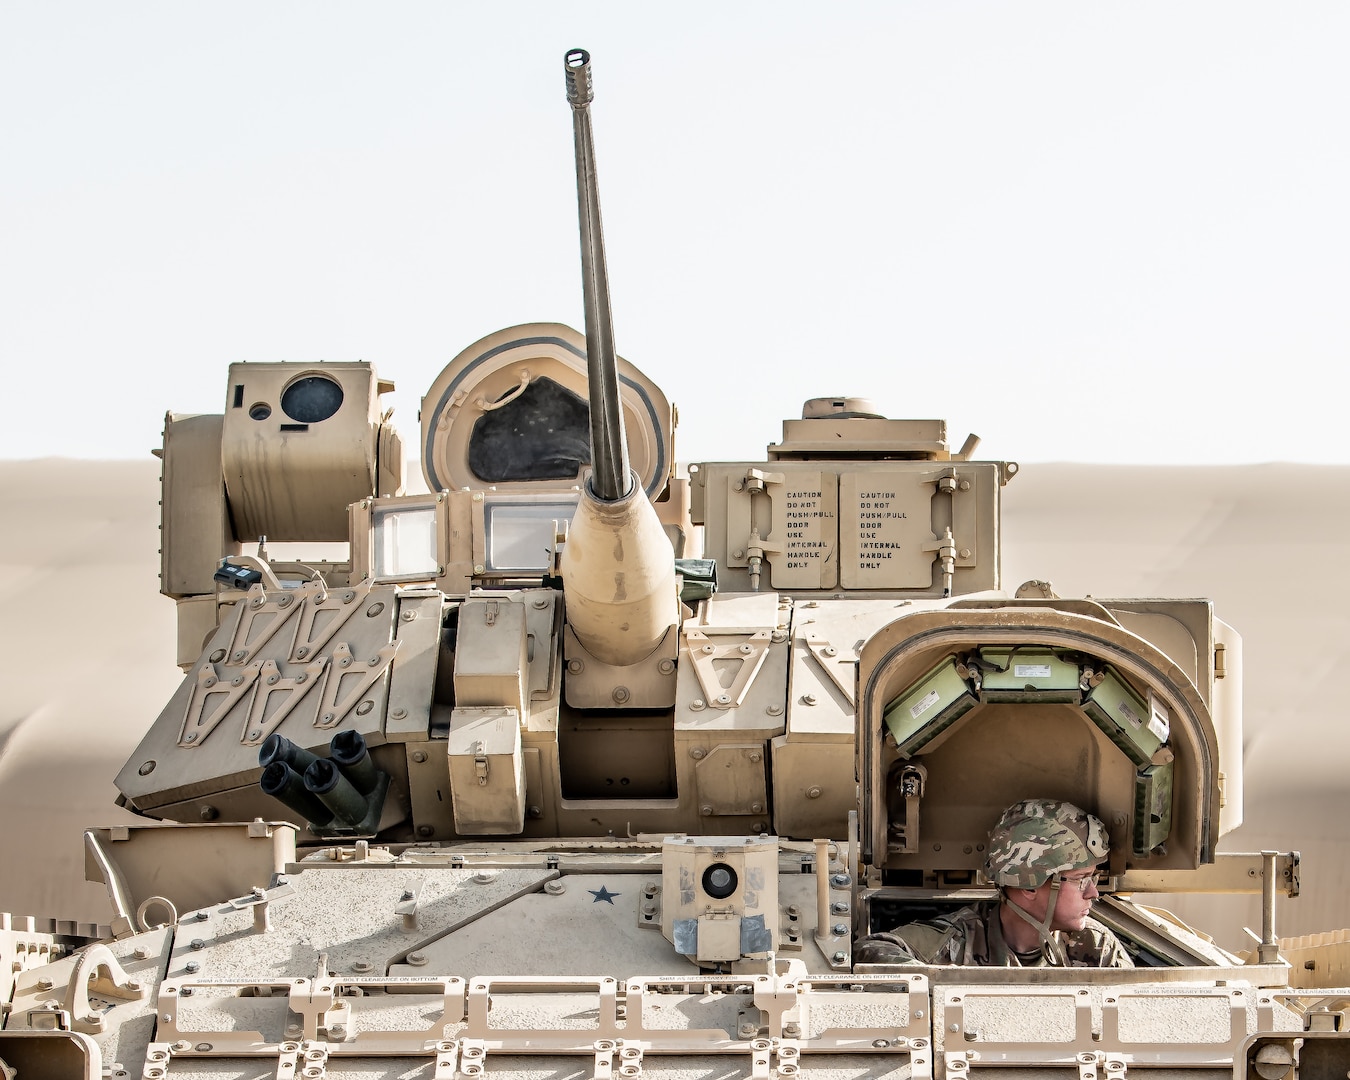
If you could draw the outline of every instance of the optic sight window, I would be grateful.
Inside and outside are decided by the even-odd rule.
[[[311,375],[299,379],[292,383],[283,391],[280,404],[283,411],[289,418],[299,423],[309,424],[318,423],[334,415],[343,403],[343,391],[339,384],[327,376]]]

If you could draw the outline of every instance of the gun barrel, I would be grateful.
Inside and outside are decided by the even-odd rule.
[[[589,53],[575,48],[565,55],[567,94],[573,112],[584,293],[591,431],[592,470],[571,523],[562,562],[568,621],[581,643],[602,663],[621,666],[636,663],[652,652],[678,618],[673,553],[650,501],[629,467],[619,390],[617,357],[613,337],[589,106],[593,98]]]
[[[621,500],[628,493],[631,482],[620,398],[605,256],[599,202],[594,146],[589,109],[593,96],[589,54],[583,49],[572,49],[565,56],[567,95],[573,114],[586,333],[592,452],[591,489],[599,500],[611,503]]]

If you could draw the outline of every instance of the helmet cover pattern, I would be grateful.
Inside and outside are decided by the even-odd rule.
[[[1028,799],[1017,802],[1005,810],[990,835],[984,875],[998,886],[1033,889],[1067,871],[1094,868],[1110,853],[1107,832],[1101,820],[1071,803],[1050,799]]]

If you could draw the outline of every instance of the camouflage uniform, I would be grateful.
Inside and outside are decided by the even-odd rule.
[[[989,901],[862,939],[854,950],[855,963],[919,964],[989,966],[1046,966],[1055,962],[1044,946],[1032,960],[1020,956],[1005,943],[1000,920],[1000,902]],[[1133,967],[1132,961],[1112,932],[1090,917],[1081,931],[1058,934],[1070,966],[1099,967]]]
[[[1081,931],[1051,933],[1050,926],[1059,892],[1052,890],[1044,919],[1038,922],[1014,905],[1014,914],[1036,928],[1043,942],[1039,950],[1029,955],[1016,953],[1004,941],[1000,906],[1011,901],[988,902],[863,938],[854,950],[855,963],[911,963],[993,966],[1046,966],[1133,967],[1132,961],[1110,929],[1089,918]],[[991,833],[983,876],[1002,888],[1036,889],[1051,881],[1061,882],[1064,872],[1096,868],[1109,854],[1107,834],[1102,821],[1072,804],[1050,799],[1025,799],[1007,808]]]

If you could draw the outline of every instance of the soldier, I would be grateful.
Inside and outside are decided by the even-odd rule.
[[[1133,967],[1131,959],[1111,930],[1087,916],[1096,890],[1097,866],[1106,859],[1109,849],[1104,823],[1076,806],[1059,800],[1027,799],[1007,807],[991,834],[984,875],[1000,888],[1000,898],[861,939],[853,956],[858,963],[947,964],[993,966],[1046,966]]]

